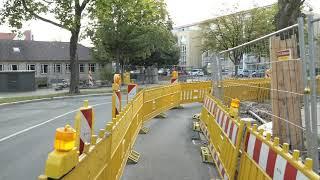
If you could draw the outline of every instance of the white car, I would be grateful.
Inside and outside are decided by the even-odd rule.
[[[202,69],[193,69],[190,73],[191,76],[204,76],[204,71],[203,73]]]

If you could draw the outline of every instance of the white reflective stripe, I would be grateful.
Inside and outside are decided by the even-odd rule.
[[[222,163],[220,161],[219,170],[221,173],[223,169]]]
[[[233,120],[229,119],[229,123],[227,131],[227,136],[229,137],[231,127],[232,123],[232,121]]]
[[[231,139],[233,144],[235,145],[237,136],[237,132],[238,126],[235,124],[234,123],[232,135],[232,139]]]
[[[224,122],[223,125],[223,130],[224,132],[227,122],[227,117],[228,119],[227,115],[225,115],[223,121]]]
[[[253,158],[254,149],[256,138],[255,136],[250,133],[250,136],[248,142],[247,152],[250,158]]]
[[[296,179],[299,180],[308,180],[309,178],[304,175],[301,171],[297,171]]]
[[[266,171],[268,157],[269,151],[269,146],[268,146],[264,143],[262,143],[260,153],[259,160],[259,164],[264,171]]]
[[[120,98],[119,100],[120,96],[119,98],[117,92],[116,95],[116,107],[119,113],[120,113]]]
[[[220,113],[219,119],[219,123],[220,127],[221,127],[223,119],[224,111],[221,110]]]
[[[79,112],[81,113],[80,132],[80,137],[82,140],[83,141],[87,143],[90,143],[91,137],[91,129],[88,122],[82,113],[83,112]]]
[[[136,96],[137,92],[137,90],[136,85],[128,94],[128,99],[129,101]]]
[[[274,169],[274,174],[273,179],[278,179],[282,180],[284,177],[286,167],[287,163],[287,162],[281,155],[277,155],[277,156]]]
[[[226,171],[224,175],[224,180],[228,180],[228,178],[226,174]]]

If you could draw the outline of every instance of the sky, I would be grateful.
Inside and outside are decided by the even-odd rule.
[[[277,2],[277,0],[216,0],[165,0],[167,4],[167,8],[171,18],[176,26],[180,26],[197,22],[219,16],[220,15],[229,14],[238,11],[250,9],[257,6],[264,6],[272,4]],[[69,41],[70,36],[69,32],[62,29],[41,21],[34,21],[30,22],[25,22],[23,29],[31,29],[34,36],[34,40],[43,41]],[[315,11],[320,13],[320,4],[319,0],[306,0],[314,7]],[[10,28],[6,26],[0,26],[0,32],[10,32]],[[82,40],[81,43],[85,45],[89,45],[90,44],[89,40]],[[0,7],[2,4],[6,0],[0,0]],[[238,8],[232,8],[237,4]]]

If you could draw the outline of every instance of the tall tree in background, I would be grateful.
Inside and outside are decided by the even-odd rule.
[[[203,48],[204,51],[213,50],[214,52],[218,52],[224,50],[240,45],[244,43],[262,36],[271,32],[275,29],[274,22],[274,18],[276,11],[276,6],[271,6],[269,7],[256,8],[248,11],[244,11],[224,16],[208,21],[201,25],[202,31],[202,35],[204,39]],[[235,51],[228,54],[230,60],[234,63],[235,67],[235,74],[238,75],[238,66],[240,62],[243,55],[243,51]],[[236,9],[238,7],[233,7]]]
[[[90,32],[95,46],[94,52],[99,56],[103,55],[99,59],[106,61],[107,60],[116,61],[116,72],[120,72],[120,69],[131,61],[140,59],[141,60],[148,58],[157,50],[160,52],[164,51],[174,44],[176,43],[171,33],[172,24],[166,10],[166,5],[163,0],[151,0],[147,1],[143,0],[128,0],[124,1],[114,0],[97,0],[93,11],[94,11],[92,18],[93,19],[97,20],[98,28],[94,29]]]
[[[300,15],[301,17],[301,8],[305,0],[278,0],[278,11],[275,17],[276,24],[277,30],[279,30],[287,27],[296,23],[297,23],[297,19]]]
[[[35,1],[31,0],[6,0],[3,7],[0,11],[0,17],[11,26],[20,29],[24,21],[35,19],[43,21],[64,29],[71,33],[70,42],[70,67],[71,71],[70,84],[70,88],[69,92],[72,94],[79,93],[79,72],[77,54],[77,48],[79,37],[81,25],[81,20],[83,17],[83,13],[92,0],[82,0],[82,2],[79,0],[39,0]]]

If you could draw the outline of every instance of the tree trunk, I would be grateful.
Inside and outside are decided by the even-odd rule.
[[[297,22],[297,19],[300,15],[301,17],[301,11],[300,6],[302,5],[304,0],[278,0],[278,8],[279,8],[278,12],[275,17],[276,26],[277,30],[279,30],[294,24]]]
[[[71,94],[75,94],[80,93],[79,88],[79,66],[77,52],[77,47],[79,34],[79,30],[75,32],[70,33],[72,34],[70,40],[70,66],[71,70],[70,85],[69,93]]]
[[[120,72],[120,58],[121,60],[120,55],[120,51],[121,50],[117,49],[117,53],[116,62],[116,73],[119,74]]]

